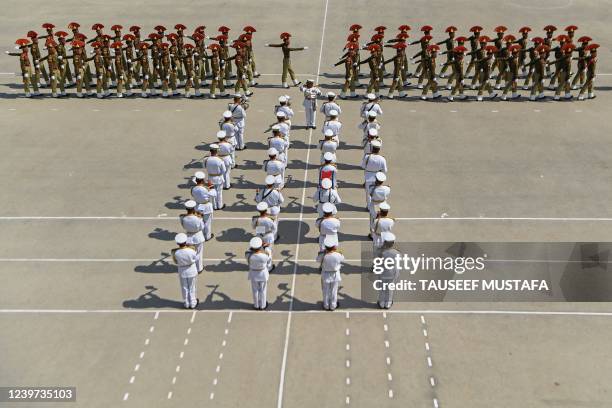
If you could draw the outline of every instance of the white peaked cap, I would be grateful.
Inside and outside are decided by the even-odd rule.
[[[381,233],[381,237],[384,242],[393,242],[396,240],[396,236],[392,232],[386,231]]]
[[[223,112],[223,117],[226,118],[231,118],[232,116],[232,112],[228,110]]]
[[[255,237],[251,239],[249,243],[249,247],[253,249],[258,249],[262,247],[263,246],[263,242],[261,238],[259,237]]]
[[[379,140],[374,140],[371,142],[371,146],[374,147],[379,148],[383,145],[382,144]]]
[[[333,130],[328,128],[324,132],[324,136],[329,137],[335,136],[334,135],[334,134]]]
[[[384,202],[383,202],[379,205],[379,209],[383,210],[388,211],[392,208],[391,207],[386,201]]]
[[[278,155],[278,150],[275,148],[269,148],[267,152],[267,153],[269,156],[273,156]]]
[[[336,209],[335,205],[329,202],[327,202],[323,204],[322,208],[324,213],[334,213],[335,209]]]
[[[338,240],[337,235],[326,235],[324,239],[324,245],[327,249],[328,248],[334,247],[338,245]]]
[[[327,161],[335,161],[336,157],[333,153],[329,152],[326,152],[324,155],[324,160]]]
[[[331,116],[338,116],[339,114],[340,113],[336,110],[334,109],[330,111],[329,114]]]
[[[387,177],[385,173],[378,171],[375,175],[376,180],[379,181],[383,182],[386,181]]]
[[[219,139],[224,139],[227,135],[227,133],[225,131],[221,130],[217,132],[216,137]]]
[[[280,96],[278,99],[279,102],[282,103],[286,103],[287,101],[287,100],[286,96]]]
[[[265,184],[267,185],[271,185],[275,183],[276,181],[276,176],[272,175],[267,175],[265,178]]]
[[[259,210],[260,212],[264,211],[267,211],[268,207],[268,204],[266,202],[262,201],[258,203],[256,207],[258,212]]]
[[[283,181],[283,177],[279,174],[280,175],[276,175],[275,178],[276,183],[281,184]]]
[[[209,146],[210,151],[211,150],[217,150],[219,149],[219,145],[215,143],[211,144]]]
[[[196,207],[197,203],[193,200],[189,200],[184,203],[186,209],[194,209]]]
[[[276,114],[277,117],[284,118],[286,117],[286,113],[282,111],[278,111]]]
[[[184,233],[179,233],[175,235],[175,242],[180,245],[181,244],[183,244],[187,242],[187,235]]]
[[[325,189],[328,189],[332,187],[332,183],[331,179],[327,178],[325,178],[321,180],[321,187]]]
[[[372,93],[368,93],[366,96],[368,100],[374,100],[376,99],[376,95]]]
[[[371,136],[378,136],[378,130],[375,128],[369,128],[368,131],[368,135]]]
[[[199,180],[202,180],[206,178],[204,177],[206,177],[204,172],[200,171],[199,171],[195,173],[194,177]]]
[[[327,92],[326,96],[329,97],[335,97],[336,95],[335,93],[330,91],[331,92]]]
[[[242,94],[238,93],[236,93],[232,95],[234,96],[232,97],[237,98],[242,98]]]
[[[280,131],[281,129],[280,125],[274,124],[276,125],[273,125],[271,129],[274,131]]]
[[[369,111],[368,113],[368,117],[375,117],[373,118],[377,117],[377,112],[373,111]]]

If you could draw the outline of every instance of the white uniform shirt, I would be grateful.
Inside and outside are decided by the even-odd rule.
[[[322,218],[318,223],[319,231],[321,236],[333,235],[337,235],[339,231],[341,225],[340,220],[332,216],[333,217]]]
[[[391,268],[384,268],[383,273],[379,276],[383,279],[387,281],[396,281],[400,275],[400,271],[397,267],[397,262],[390,262]],[[382,252],[382,258],[390,258],[394,259],[401,254],[397,250],[393,248],[389,248]],[[386,263],[382,264],[385,265]]]
[[[285,105],[280,105],[282,106],[278,106],[275,112],[275,114],[279,112],[281,112],[285,113],[286,117],[286,119],[290,121],[293,117],[294,116],[294,112],[290,107]]]
[[[245,123],[246,115],[247,117],[246,111],[242,106],[242,105],[238,103],[238,104],[231,103],[229,104],[228,105],[228,110],[233,113],[232,114],[232,120],[235,125],[240,128],[244,127]]]
[[[373,121],[362,122],[359,126],[359,128],[363,130],[363,134],[362,143],[367,139],[369,129],[375,129],[380,132],[381,126],[380,124],[376,119]]]
[[[328,283],[341,281],[341,277],[340,272],[342,264],[344,260],[344,256],[340,252],[336,251],[331,251],[329,252],[326,251],[319,253],[317,259],[320,263],[322,274],[322,278],[324,282]]]
[[[260,190],[256,194],[255,201],[258,203],[263,201],[267,203],[269,207],[269,211],[271,215],[276,216],[280,211],[280,205],[284,202],[284,198],[282,194],[278,189],[274,188],[265,188]]]
[[[382,202],[387,200],[390,194],[390,187],[385,185],[373,185],[369,192],[371,199],[373,203],[378,204]]]
[[[230,168],[234,164],[233,161],[232,154],[234,153],[235,149],[231,142],[227,141],[223,141],[218,143],[219,147],[218,153],[219,157],[221,157],[225,164],[226,168]]]
[[[327,129],[331,129],[336,137],[339,138],[341,132],[342,124],[338,119],[334,120],[325,121],[322,129],[323,135]]]
[[[196,208],[197,211],[203,214],[209,214],[213,212],[212,200],[216,195],[216,191],[208,189],[204,186],[199,185],[192,188],[191,193],[192,196],[198,205]]]
[[[289,141],[290,129],[290,125],[284,121],[282,122],[277,122],[275,125],[279,126],[281,135],[288,141]]]
[[[332,188],[336,189],[337,187],[337,168],[335,165],[331,164],[325,164],[323,165],[322,165],[319,171],[319,185],[323,178],[330,178],[332,182]],[[331,173],[331,177],[327,176],[328,173]],[[325,172],[326,177],[323,177],[323,176]]]
[[[276,235],[277,230],[276,228],[276,224],[274,221],[274,219],[268,216],[255,216],[252,220],[252,226],[255,230],[256,235],[261,237],[264,242],[269,244],[274,242]]]
[[[180,217],[180,221],[182,226],[187,234],[188,238],[187,243],[190,245],[196,245],[201,243],[205,241],[203,233],[204,224],[202,219],[196,215],[190,215],[182,214]]]
[[[273,160],[268,160],[264,161],[264,169],[267,175],[280,175],[283,171],[285,167],[285,164],[281,161],[277,159]]]
[[[303,92],[304,99],[303,106],[308,107],[316,107],[316,98],[322,94],[321,90],[315,86],[308,88],[304,85],[300,85],[300,91]]]
[[[370,112],[376,112],[378,116],[383,114],[383,112],[380,106],[377,102],[366,102],[368,103],[364,103],[361,107],[360,114],[362,118],[367,119],[369,111]]]
[[[197,257],[196,253],[194,249],[189,247],[173,249],[173,258],[178,267],[178,272],[181,278],[191,278],[197,276],[198,272],[196,266],[196,261]]]
[[[324,203],[329,202],[336,205],[342,202],[339,193],[334,189],[324,189],[319,187],[315,193],[313,194],[312,198],[316,205],[318,213],[322,217],[324,213],[322,208]]]
[[[380,171],[380,172],[387,173],[387,169],[386,160],[382,155],[376,154],[366,154],[363,159],[361,165],[365,172],[365,182],[374,182],[376,173]]]
[[[320,110],[326,117],[329,117],[332,110],[336,110],[340,116],[341,112],[342,114],[342,111],[339,105],[335,102],[328,102],[330,101],[323,103]]]
[[[282,137],[278,137],[274,136],[268,139],[268,144],[269,148],[275,148],[279,153],[279,159],[284,162],[286,161],[286,154],[287,150],[289,147],[289,142],[285,139]]]
[[[227,140],[233,145],[235,146],[237,143],[235,137],[236,132],[237,130],[235,125],[231,122],[224,122],[221,126],[221,130],[225,131],[227,136]]]
[[[227,168],[224,162],[220,157],[216,156],[209,156],[204,159],[203,163],[205,168],[208,175],[208,180],[215,185],[222,184],[224,181],[223,176],[226,172]]]
[[[371,142],[375,140],[378,140],[380,143],[381,141],[381,148],[382,146],[382,140],[379,138],[375,138],[369,139],[365,138],[364,147],[364,155],[368,155],[368,154],[372,153],[372,147]]]
[[[256,281],[268,281],[269,275],[268,266],[270,262],[270,257],[269,253],[264,250],[259,250],[254,252],[248,251],[246,252],[245,256],[247,260],[249,269],[248,279]]]

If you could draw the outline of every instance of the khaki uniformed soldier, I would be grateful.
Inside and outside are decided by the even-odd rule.
[[[367,47],[367,50],[371,53],[369,57],[361,61],[360,64],[365,64],[367,63],[370,70],[370,80],[367,89],[367,93],[373,93],[378,96],[380,88],[381,73],[380,66],[382,63],[380,55],[381,46],[378,44],[372,44]]]
[[[21,52],[13,53],[6,51],[6,54],[13,56],[19,56],[20,60],[20,66],[21,70],[25,96],[28,97],[41,95],[38,89],[38,84],[34,77],[31,63],[28,54],[28,45],[30,41],[27,39],[19,39],[14,43],[18,46],[16,48],[21,49]],[[33,93],[30,92],[30,86],[33,90]]]
[[[536,100],[536,93],[538,94],[537,99],[541,99],[545,98],[544,93],[544,82],[546,62],[547,56],[549,52],[549,48],[546,44],[541,44],[535,49],[535,53],[536,59],[529,64],[533,66],[532,83],[530,99],[532,101]]]
[[[519,75],[520,61],[520,54],[521,46],[518,44],[512,44],[508,49],[509,54],[506,58],[507,72],[506,82],[501,99],[504,100],[508,100],[507,94],[509,90],[512,90],[512,100],[521,97],[517,92],[517,87]]]
[[[544,43],[548,48],[547,54],[546,54],[545,58],[545,62],[547,62],[549,57],[549,54],[552,49],[553,44],[552,43],[554,39],[554,37],[553,39],[554,33],[557,29],[558,28],[553,25],[548,25],[543,29],[546,33],[546,35],[544,39]],[[551,76],[551,71],[549,66],[545,64],[545,68],[546,76]]]
[[[124,72],[125,77],[124,82],[127,90],[127,96],[132,96],[132,85],[135,80],[137,84],[140,76],[136,74],[136,67],[138,62],[136,58],[135,51],[135,36],[132,34],[125,34],[122,38],[125,42],[125,47],[123,48],[123,52],[124,56],[122,60],[125,61]]]
[[[454,96],[458,93],[460,99],[464,99],[467,97],[464,93],[464,74],[463,70],[464,62],[464,55],[468,49],[461,45],[456,47],[452,51],[453,56],[449,62],[445,63],[452,66],[452,73],[448,81],[452,78],[455,82],[452,88],[450,96],[448,96],[448,101],[454,101]]]
[[[74,83],[67,56],[66,45],[66,39],[69,35],[64,31],[57,31],[55,34],[58,40],[57,45],[57,50],[60,69],[62,77],[61,81],[65,84],[73,85]]]
[[[405,42],[398,42],[391,47],[396,48],[396,55],[388,60],[384,62],[384,65],[392,61],[394,65],[393,72],[393,80],[387,96],[388,98],[393,99],[395,90],[399,90],[399,97],[402,98],[406,97],[407,95],[404,89],[404,84],[407,79],[403,76],[405,71],[405,66],[404,66],[406,59],[405,50],[407,46]]]
[[[261,75],[257,71],[254,51],[252,45],[252,39],[253,35],[257,30],[252,26],[248,25],[243,28],[244,32],[249,35],[248,41],[246,41],[247,47],[247,53],[250,70],[254,78],[257,78]]]
[[[508,61],[510,57],[510,47],[516,42],[516,38],[513,34],[509,34],[504,36],[501,47],[496,55],[496,60],[498,69],[498,73],[495,84],[495,89],[501,89],[502,85],[502,80],[507,82],[509,74],[508,69]]]
[[[156,87],[158,83],[161,79],[161,51],[160,46],[162,42],[161,39],[162,37],[157,33],[149,33],[147,40],[151,42],[151,46],[149,47],[150,51],[150,76],[149,80],[150,94],[152,95],[156,95]],[[144,47],[143,50],[147,50]],[[142,65],[142,59],[141,62]]]
[[[484,48],[486,53],[484,57],[476,61],[480,65],[480,81],[478,90],[477,101],[483,101],[483,94],[485,90],[487,91],[490,99],[496,98],[497,94],[493,90],[491,85],[489,81],[491,75],[492,67],[494,61],[494,57],[498,52],[498,48],[494,45],[489,45]]]
[[[478,61],[483,60],[486,56],[487,52],[486,51],[487,43],[491,41],[489,37],[485,35],[480,35],[478,40],[479,44],[479,48],[469,53],[474,59],[475,69],[474,75],[472,79],[470,89],[474,90],[478,88],[477,84],[480,80],[482,76],[482,64],[478,63]]]
[[[422,62],[422,68],[421,77],[419,81],[423,78],[427,79],[427,82],[423,88],[421,97],[422,101],[427,99],[428,90],[431,90],[433,99],[439,98],[441,96],[438,89],[436,70],[436,63],[437,53],[439,50],[439,45],[433,44],[427,47],[426,52],[422,56],[422,60],[417,62]]]
[[[522,36],[515,42],[520,46],[518,62],[521,71],[523,75],[527,75],[527,59],[529,44],[529,33],[532,31],[530,27],[525,26],[518,29]]]
[[[323,297],[322,306],[324,310],[333,311],[339,307],[338,296],[338,290],[339,284],[342,279],[340,274],[342,263],[345,259],[342,253],[337,249],[338,243],[337,236],[330,236],[325,238],[323,242],[324,250],[320,252],[317,257],[321,274],[322,293]]]
[[[282,65],[282,85],[285,89],[290,87],[287,83],[287,75],[289,75],[292,80],[294,86],[298,86],[301,82],[296,79],[295,74],[292,68],[291,63],[291,57],[290,59],[291,52],[298,51],[307,50],[309,47],[290,47],[290,39],[292,35],[288,32],[284,32],[279,35],[283,43],[277,44],[266,44],[267,47],[277,47],[282,49],[283,56]]]
[[[226,58],[226,64],[233,60],[236,67],[236,81],[234,89],[235,92],[239,92],[241,89],[247,97],[253,94],[248,88],[247,83],[247,61],[245,55],[245,44],[239,41],[237,41],[232,44],[232,47],[236,49],[236,53],[234,56]]]
[[[108,90],[107,76],[105,70],[104,60],[101,49],[102,45],[100,42],[95,41],[91,45],[94,49],[94,55],[84,61],[93,61],[94,65],[96,80],[96,96],[99,98],[103,98],[106,94]]]
[[[443,64],[439,75],[441,79],[446,77],[446,71],[451,65],[453,55],[451,51],[456,47],[455,35],[457,31],[457,27],[451,25],[446,28],[445,31],[448,35],[446,39],[435,44],[438,45],[445,45],[446,49],[446,63]]]
[[[150,46],[145,41],[139,43],[139,50],[136,56],[137,61],[140,68],[141,92],[141,97],[147,98],[150,94],[149,87],[151,72],[148,56],[147,50]]]
[[[577,71],[572,81],[572,89],[579,89],[583,86],[585,81],[586,65],[586,57],[587,53],[586,49],[592,39],[587,36],[583,36],[578,39],[579,46],[574,50],[578,53],[577,62]]]
[[[569,41],[569,36],[562,34],[554,38],[553,41],[559,41],[559,46],[552,48],[551,46],[551,51],[554,52],[554,58],[552,62],[547,62],[547,70],[551,65],[555,65],[555,69],[552,75],[548,88],[550,90],[556,89],[555,84],[559,78],[562,69],[561,64],[564,54],[563,48]]]
[[[412,57],[412,60],[415,60],[426,52],[427,47],[430,45],[429,42],[432,38],[431,33],[433,27],[427,25],[420,27],[420,30],[424,35],[418,40],[412,42],[408,45],[414,45],[419,44],[421,48],[420,53]],[[414,75],[420,77],[420,73],[422,72],[423,66],[419,64],[416,69]],[[421,81],[419,84],[423,82]]]
[[[32,63],[34,68],[34,80],[41,86],[47,86],[50,84],[49,80],[49,76],[44,66],[44,64],[40,64],[41,54],[38,41],[38,34],[34,31],[28,31],[27,36],[31,42],[28,46],[30,49],[32,59]],[[44,85],[41,81],[41,76],[44,81]]]
[[[116,75],[115,70],[113,66],[113,58],[110,51],[111,39],[110,35],[104,34],[101,49],[103,57],[105,68],[105,81],[111,86],[116,86]],[[109,89],[106,93],[107,97],[110,93]]]
[[[184,71],[184,66],[183,64],[185,60],[184,58],[185,54],[184,45],[184,31],[187,27],[183,24],[179,23],[174,26],[176,32],[175,37],[175,41],[171,41],[172,45],[176,45],[176,54],[175,59],[176,69],[179,81],[182,85],[186,80],[186,75]],[[175,51],[174,49],[171,49],[171,52]]]
[[[418,65],[414,75],[418,75],[419,79],[417,85],[418,89],[424,89],[422,84],[425,78],[424,69],[424,65],[425,63],[423,59],[427,54],[427,49],[432,38],[432,35],[423,35],[421,39],[412,43],[413,44],[420,43],[421,47],[421,51],[414,55],[410,60],[415,61],[419,58],[422,58],[417,61]]]
[[[87,58],[85,50],[86,43],[81,40],[73,40],[71,43],[73,55],[67,55],[66,58],[72,58],[76,83],[77,97],[83,97],[82,91],[84,85],[87,95],[92,95],[92,91],[90,89],[90,82],[86,70],[86,64]]]
[[[533,45],[526,50],[529,56],[529,62],[524,63],[526,68],[528,72],[523,85],[523,89],[526,90],[532,89],[529,84],[533,82],[533,74],[535,67],[536,63],[539,59],[536,50],[538,47],[544,43],[544,39],[540,37],[535,37],[530,40],[533,42]]]
[[[575,48],[575,45],[571,43],[565,43],[561,50],[561,56],[557,59],[548,63],[549,64],[555,64],[557,68],[554,76],[558,79],[558,85],[556,89],[554,100],[560,100],[561,91],[565,92],[564,98],[569,99],[573,98],[570,92],[570,77],[572,54]]]
[[[197,97],[201,96],[200,87],[200,82],[197,77],[194,65],[194,59],[197,59],[197,56],[194,57],[194,46],[191,44],[185,44],[183,47],[185,53],[183,57],[183,65],[185,72],[185,97],[190,99],[191,95],[191,88],[194,87],[195,91],[195,96]]]
[[[597,52],[599,45],[594,43],[587,46],[585,50],[589,52],[589,55],[586,60],[586,79],[584,85],[581,87],[578,100],[584,100],[584,94],[586,90],[588,93],[588,98],[592,99],[596,97],[593,91],[593,82],[596,76]]]
[[[347,98],[348,93],[350,90],[350,97],[356,97],[355,86],[357,82],[359,60],[358,53],[359,46],[355,43],[347,43],[345,47],[347,51],[341,60],[334,64],[335,67],[344,63],[345,71],[345,80],[340,97],[343,99]]]
[[[45,57],[39,59],[39,62],[47,61],[51,83],[52,95],[53,97],[66,96],[64,85],[62,78],[61,69],[57,51],[57,45],[51,37],[46,40],[46,46],[48,53]],[[58,95],[58,84],[60,92]]]
[[[116,87],[116,91],[117,97],[121,98],[124,96],[123,92],[125,88],[131,91],[131,87],[129,83],[127,83],[126,77],[126,70],[124,66],[123,49],[123,45],[120,40],[115,42],[110,45],[115,51],[114,60],[114,64],[116,75],[117,84]]]
[[[383,86],[384,82],[385,71],[383,64],[384,59],[382,50],[383,50],[384,31],[383,33],[379,33],[372,35],[370,42],[366,43],[366,45],[364,49],[369,50],[376,48],[379,62],[376,66],[376,77],[378,81],[378,85],[379,87]],[[382,27],[376,27],[381,28]]]
[[[254,86],[258,85],[254,78],[255,78],[254,73],[252,67],[252,34],[244,33],[239,36],[238,41],[243,44],[244,64],[244,69],[250,86]]]
[[[133,38],[133,43],[132,45],[135,53],[138,53],[140,49],[140,44],[142,43],[141,34],[141,27],[136,25],[132,25],[129,29]],[[134,57],[132,67],[132,74],[135,81],[136,85],[141,85],[142,78],[140,76],[141,70],[140,61]]]
[[[207,48],[211,50],[211,55],[204,55],[205,60],[210,61],[210,67],[212,75],[210,90],[210,98],[215,99],[217,96],[217,87],[219,87],[219,91],[227,95],[225,91],[225,87],[223,79],[223,68],[221,63],[222,61],[220,56],[221,48],[220,44],[210,44]]]
[[[231,63],[227,63],[225,62],[229,56],[229,43],[228,45],[230,27],[225,26],[219,26],[218,31],[222,34],[218,37],[219,44],[221,47],[221,56],[223,63],[223,69],[225,82],[225,86],[231,86],[230,80],[232,77],[232,67]]]
[[[501,25],[494,28],[494,32],[496,33],[496,37],[492,40],[493,44],[496,48],[493,61],[491,66],[490,77],[493,77],[493,72],[497,69],[498,71],[497,79],[501,74],[503,77],[505,66],[503,66],[503,61],[497,59],[500,57],[503,50],[503,41],[506,31],[508,30],[506,26]]]
[[[169,86],[174,85],[171,80],[174,78],[175,72],[172,66],[169,48],[170,48],[170,44],[163,42],[160,47],[161,54],[160,61],[160,66],[159,73],[161,77],[162,83],[162,97],[169,97],[174,92],[169,92]]]
[[[387,41],[386,47],[391,47],[393,43],[402,42],[408,46],[407,39],[410,37],[408,32],[412,28],[408,25],[405,24],[398,27],[399,32],[396,37]],[[408,86],[410,84],[408,80],[409,75],[408,68],[408,58],[405,51],[404,54],[404,64],[403,62],[404,71],[402,74],[404,79],[404,86]]]
[[[171,94],[174,95],[179,95],[178,87],[180,78],[179,74],[182,65],[181,56],[182,51],[179,50],[178,41],[178,37],[176,33],[170,33],[165,37],[171,42],[168,46],[168,55],[170,63],[166,72],[169,76],[168,82],[172,91]],[[163,54],[165,55],[165,50]]]
[[[196,251],[193,247],[187,244],[188,238],[185,233],[180,233],[175,236],[175,242],[180,246],[171,251],[173,262],[178,265],[178,270],[181,286],[184,305],[188,309],[195,309],[199,303],[197,296],[197,288],[196,286],[198,273],[196,265],[197,258]]]
[[[470,52],[469,54],[471,57],[465,72],[465,76],[468,77],[472,69],[475,69],[474,78],[477,78],[479,75],[476,64],[476,60],[479,59],[477,55],[481,47],[480,36],[483,29],[481,26],[472,26],[469,31],[473,34],[467,39],[470,43]],[[476,82],[472,82],[473,85]]]
[[[452,62],[455,55],[454,50],[459,47],[464,47],[464,45],[467,40],[467,38],[463,36],[455,37],[455,39],[457,46],[453,49],[444,51],[440,54],[443,55],[450,54],[450,61]],[[451,73],[448,77],[446,87],[447,90],[452,90],[453,86],[452,86],[454,79],[454,67],[452,63],[450,63],[452,69]],[[445,66],[447,63],[442,64]],[[464,77],[463,72],[462,77]],[[466,51],[467,53],[467,48]],[[462,70],[463,71],[463,67]]]

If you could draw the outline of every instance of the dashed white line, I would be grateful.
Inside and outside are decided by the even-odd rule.
[[[214,398],[214,394],[215,396],[214,392],[211,392],[209,398],[211,400],[215,399]]]
[[[171,390],[169,393],[168,391],[167,399],[171,399],[173,394]]]
[[[154,320],[157,320],[159,317],[159,313],[161,312],[157,311],[156,311],[154,316]]]
[[[430,356],[429,357],[428,355],[427,360],[428,367],[432,367],[433,365],[433,364],[432,360]]]
[[[140,364],[136,364],[134,368],[134,371],[137,372],[138,372],[140,368]]]
[[[154,326],[151,326],[149,330],[151,333],[154,332],[155,328]]]
[[[130,393],[126,392],[123,397],[123,401],[124,401],[128,400],[129,396],[129,394]]]

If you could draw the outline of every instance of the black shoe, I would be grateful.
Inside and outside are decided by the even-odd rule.
[[[203,273],[204,269],[202,269],[198,271],[198,275],[199,274]]]
[[[272,265],[272,266],[269,272],[271,272],[275,270],[276,266],[277,265]]]
[[[218,209],[222,210],[225,209],[227,205],[225,203],[223,206]]]
[[[266,302],[266,306],[261,310],[267,310],[269,306],[269,302]]]
[[[369,235],[368,233],[368,238],[371,240],[373,240],[371,233]]]
[[[205,241],[209,241],[212,240],[215,236],[215,234],[211,234],[210,238]]]
[[[196,309],[198,306],[200,302],[201,301],[197,298],[196,297],[196,302],[195,306],[192,307],[192,309]]]
[[[232,187],[224,187],[223,190],[228,190]]]
[[[366,205],[365,210],[367,212],[369,212],[369,209]]]
[[[300,85],[301,83],[302,85],[302,81],[298,81],[297,83],[294,83],[294,87],[295,85],[296,87]]]
[[[318,128],[315,126],[310,127],[313,129],[314,129]]]

